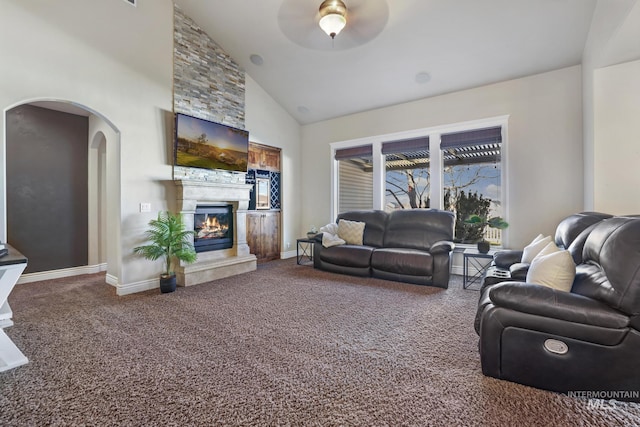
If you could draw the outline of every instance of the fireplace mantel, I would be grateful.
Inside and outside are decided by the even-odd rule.
[[[249,203],[252,185],[235,183],[221,183],[202,181],[174,180],[177,190],[178,209],[182,215],[187,229],[193,229],[194,215],[198,205],[222,203],[233,205],[234,225],[233,248],[198,253],[198,260],[192,264],[185,264],[181,262],[176,272],[179,286],[187,286],[202,283],[251,271],[256,270],[256,257],[250,253],[246,240],[246,214]]]

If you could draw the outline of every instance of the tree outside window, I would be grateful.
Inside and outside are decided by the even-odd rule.
[[[484,239],[495,245],[501,245],[502,241],[501,230],[465,222],[472,214],[485,218],[503,216],[501,200],[502,196],[501,152],[502,132],[501,126],[492,128],[480,129],[441,135],[440,147],[442,151],[443,165],[443,208],[456,212],[455,241],[461,243],[475,243]]]
[[[382,152],[385,156],[385,210],[430,208],[430,186],[429,151],[429,137],[383,143]]]
[[[382,142],[380,152],[373,153],[371,145],[336,150],[335,158],[338,162],[338,212],[355,209],[366,209],[374,203],[370,196],[376,187],[373,175],[384,174],[384,193],[382,200],[386,211],[435,207],[452,211],[456,214],[455,242],[472,244],[484,239],[495,245],[502,245],[502,230],[485,226],[481,224],[464,222],[473,214],[483,218],[504,217],[502,202],[502,125],[493,127],[442,134],[432,131],[431,136],[438,137],[441,160],[437,169],[431,165],[430,149],[438,150],[438,145],[430,144],[429,135],[410,139]],[[432,184],[436,181],[440,181],[442,200],[432,200]],[[384,171],[374,170],[372,159],[379,154],[383,155]],[[439,176],[440,180],[432,180]]]

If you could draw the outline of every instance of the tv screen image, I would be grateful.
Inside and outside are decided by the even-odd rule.
[[[184,114],[176,113],[175,164],[179,166],[246,172],[248,163],[248,139],[249,133],[246,131],[206,120],[193,117]]]

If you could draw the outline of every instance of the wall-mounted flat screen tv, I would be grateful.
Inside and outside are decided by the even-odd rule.
[[[189,116],[181,113],[177,113],[175,127],[175,165],[189,167],[209,169],[217,169],[246,172],[248,163],[248,140],[249,133],[246,131],[206,120]]]

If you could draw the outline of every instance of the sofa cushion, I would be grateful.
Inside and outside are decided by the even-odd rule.
[[[384,211],[378,210],[370,211],[352,211],[339,214],[337,218],[337,223],[341,219],[363,222],[366,224],[363,237],[363,244],[367,246],[378,247],[383,246],[383,240],[387,222],[388,214]]]
[[[557,226],[554,240],[558,247],[567,249],[584,230],[601,221],[612,217],[612,215],[595,212],[581,212],[569,216],[563,219]]]
[[[406,210],[397,210],[390,212],[388,221],[387,229],[384,235],[384,248],[407,248],[423,250],[429,250],[434,243],[441,241],[453,241],[453,234],[455,219],[453,212],[434,209],[408,209]]]
[[[587,237],[583,250],[583,261],[577,270],[576,282],[573,291],[603,302],[614,308],[630,315],[640,315],[640,218],[634,217],[614,217],[598,223]]]
[[[337,233],[339,238],[343,239],[347,244],[356,245],[363,245],[363,238],[365,227],[365,223],[358,221],[353,221],[342,219],[340,219],[338,223],[338,228]]]
[[[363,268],[370,267],[371,256],[373,252],[374,248],[369,246],[359,245],[341,245],[325,249],[320,252],[319,256],[321,260],[336,265]]]
[[[371,258],[371,267],[375,269],[398,274],[421,276],[433,276],[433,258],[431,254],[425,251],[403,248],[379,248],[374,251]]]

